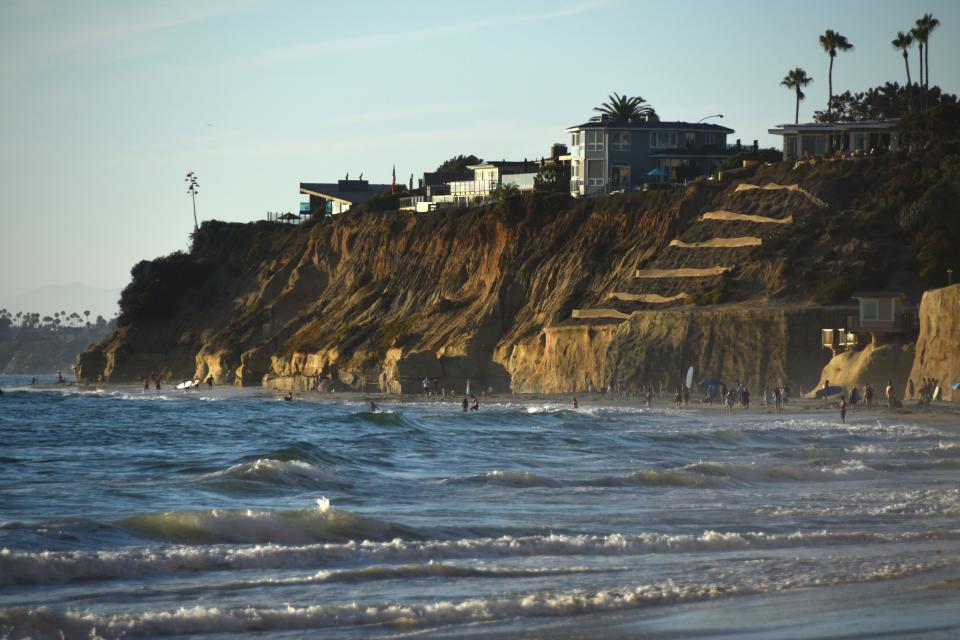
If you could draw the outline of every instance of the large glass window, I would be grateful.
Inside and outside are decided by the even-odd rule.
[[[618,151],[629,151],[631,148],[631,134],[628,132],[614,132],[610,134],[611,146],[611,150]]]
[[[663,131],[651,132],[651,147],[656,148],[677,148],[677,132]]]
[[[581,162],[575,161],[571,163],[571,178],[581,178]]]
[[[574,132],[571,136],[571,146],[575,147],[580,145],[580,132]]]
[[[603,131],[596,131],[594,130],[585,132],[586,144],[586,150],[601,150],[604,148]]]
[[[875,321],[879,320],[879,301],[875,299],[866,299],[861,301],[861,305],[862,321]]]
[[[588,186],[601,186],[605,184],[605,179],[604,160],[588,160],[586,167],[587,172],[586,179]]]

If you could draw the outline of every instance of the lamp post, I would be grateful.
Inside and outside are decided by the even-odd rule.
[[[187,194],[191,195],[193,207],[193,213],[195,224],[195,231],[198,230],[198,226],[196,212],[195,197],[199,190],[198,179],[195,172],[191,171],[186,174],[185,180],[188,184]]]
[[[713,115],[709,115],[704,117],[697,121],[697,123],[700,123],[707,119],[712,118],[721,118],[725,117],[721,114],[715,114]]]

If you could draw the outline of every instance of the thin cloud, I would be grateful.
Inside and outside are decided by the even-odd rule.
[[[435,25],[427,28],[399,32],[365,35],[313,43],[307,43],[285,46],[269,50],[263,55],[267,63],[285,63],[306,60],[318,57],[332,50],[349,50],[382,47],[414,41],[485,29],[497,26],[545,21],[573,16],[590,12],[611,4],[611,0],[595,0],[595,1],[567,7],[552,11],[533,14],[524,14],[460,23]]]

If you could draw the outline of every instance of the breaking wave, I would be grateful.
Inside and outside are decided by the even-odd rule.
[[[71,637],[91,637],[92,632],[104,638],[201,634],[210,632],[231,633],[316,629],[362,625],[401,627],[453,624],[516,618],[563,616],[641,608],[672,603],[681,603],[807,587],[894,579],[942,567],[942,562],[925,563],[887,563],[877,567],[864,567],[853,573],[817,573],[790,578],[772,576],[683,584],[670,581],[595,590],[544,591],[422,603],[363,603],[287,606],[282,608],[240,607],[232,608],[199,606],[168,610],[106,614],[73,610],[63,612],[44,607],[38,609],[16,608],[0,610],[0,622],[20,636],[55,636],[61,632]]]
[[[960,530],[897,533],[837,532],[822,530],[787,534],[706,531],[699,535],[644,534],[508,536],[451,540],[414,540],[398,538],[385,541],[350,541],[345,543],[228,545],[192,545],[155,548],[131,548],[118,551],[59,551],[25,552],[0,549],[0,585],[23,584],[60,584],[84,580],[109,580],[175,573],[221,570],[249,570],[318,568],[337,562],[404,562],[451,559],[502,558],[548,556],[629,556],[663,553],[690,553],[760,549],[765,550],[861,544],[887,544],[919,541],[960,539]]]
[[[238,510],[173,511],[131,517],[115,523],[120,527],[146,537],[165,541],[193,544],[242,543],[266,543],[299,544],[313,542],[339,542],[356,539],[365,540],[387,540],[398,537],[423,538],[416,531],[403,526],[366,517],[343,510],[331,509],[324,500],[319,509],[304,509],[284,511],[273,511],[252,509]]]
[[[299,460],[289,460],[259,459],[253,462],[243,463],[234,465],[224,470],[203,475],[198,479],[204,481],[228,479],[259,482],[282,486],[305,487],[315,488],[326,486],[338,479],[333,470],[321,468]]]

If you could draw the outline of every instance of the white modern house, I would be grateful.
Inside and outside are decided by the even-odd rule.
[[[829,155],[837,153],[856,155],[867,155],[881,151],[896,151],[900,146],[900,138],[897,128],[898,119],[886,119],[855,122],[783,124],[768,130],[770,134],[782,136],[784,160],[801,159],[805,157]]]

